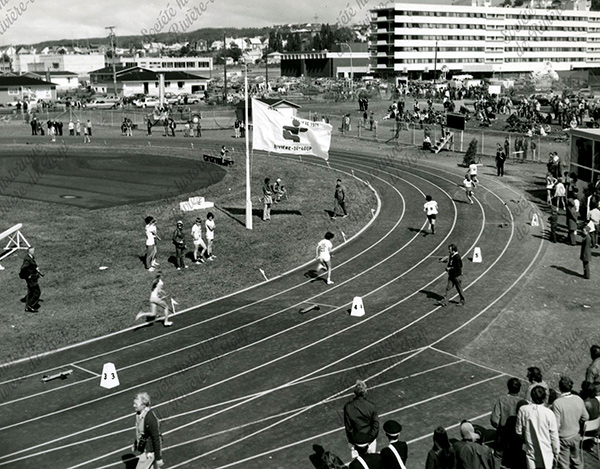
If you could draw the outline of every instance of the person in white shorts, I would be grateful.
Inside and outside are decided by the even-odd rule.
[[[466,194],[470,204],[473,204],[474,191],[473,190],[473,183],[469,174],[467,174],[463,182],[463,186],[465,189]]]
[[[470,177],[473,184],[474,189],[479,182],[478,179],[478,166],[474,161],[469,165],[468,174]]]
[[[213,212],[209,212],[207,215],[207,219],[205,223],[206,229],[207,248],[206,255],[208,256],[208,260],[213,260],[217,257],[213,253],[212,246],[213,248],[215,225]]]
[[[191,232],[193,238],[194,248],[194,252],[193,254],[194,258],[194,262],[199,265],[201,263],[205,263],[204,257],[207,251],[207,247],[202,238],[202,231],[201,218],[197,217],[195,223],[192,227]],[[198,258],[198,252],[200,247],[202,247],[202,250],[200,254],[200,258]]]
[[[324,239],[319,242],[316,249],[316,256],[319,263],[318,270],[327,270],[327,284],[330,285],[334,283],[331,279],[331,253],[333,246],[331,241],[334,237],[334,233],[328,232],[324,235]]]
[[[438,205],[436,201],[434,201],[430,195],[426,195],[426,202],[424,205],[424,210],[426,213],[430,226],[431,234],[435,234],[435,225],[436,217],[438,213]]]
[[[169,321],[169,309],[168,305],[164,299],[167,295],[163,290],[164,283],[159,272],[153,282],[150,300],[151,312],[141,312],[136,315],[136,320],[146,317],[156,318],[157,314],[157,306],[164,308],[164,326],[167,327],[173,325],[173,321]]]

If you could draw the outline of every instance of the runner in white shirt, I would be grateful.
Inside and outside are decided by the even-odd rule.
[[[192,226],[191,233],[193,238],[194,248],[194,252],[193,254],[194,258],[194,262],[198,265],[201,263],[205,263],[204,257],[207,251],[207,247],[202,238],[202,231],[201,218],[197,217],[195,224]],[[200,258],[198,258],[198,252],[201,245],[202,249],[200,254]]]
[[[426,195],[426,201],[427,201],[424,205],[424,210],[426,213],[430,226],[431,234],[435,234],[435,225],[436,217],[438,213],[438,205],[436,201],[434,201],[430,195]]]
[[[209,212],[207,215],[207,219],[205,223],[206,229],[207,248],[206,255],[208,256],[208,260],[213,260],[217,257],[213,255],[212,246],[213,248],[215,225],[213,212]]]
[[[136,320],[146,317],[153,318],[157,317],[157,307],[159,306],[164,309],[164,326],[167,327],[173,325],[173,321],[169,321],[169,308],[163,297],[167,297],[163,289],[164,284],[160,272],[153,281],[150,299],[151,312],[139,312],[136,316]]]
[[[474,162],[473,162],[469,165],[468,174],[470,177],[474,188],[479,183],[478,178],[478,165]]]
[[[471,180],[471,178],[469,174],[467,174],[463,182],[463,186],[465,190],[467,197],[471,204],[474,204],[472,196],[473,197],[474,197],[473,184]]]
[[[334,283],[331,279],[331,253],[333,246],[331,241],[334,237],[334,233],[328,232],[324,235],[324,239],[319,242],[316,249],[316,257],[319,262],[318,270],[327,270],[327,284],[330,285]]]

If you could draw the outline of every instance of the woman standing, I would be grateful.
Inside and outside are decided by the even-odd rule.
[[[426,469],[456,469],[457,464],[455,451],[449,441],[447,433],[443,427],[437,427],[433,434],[433,441],[434,443],[433,448],[429,451],[426,462]]]

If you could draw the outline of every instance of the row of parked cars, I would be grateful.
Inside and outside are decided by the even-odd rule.
[[[141,95],[122,98],[116,97],[99,97],[82,104],[85,108],[94,109],[117,109],[127,105],[131,105],[140,108],[153,108],[159,105],[160,101],[157,97]],[[165,94],[165,102],[168,104],[200,104],[204,99],[204,93],[198,93],[182,95]]]

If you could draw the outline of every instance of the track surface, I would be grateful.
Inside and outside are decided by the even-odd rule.
[[[520,195],[483,174],[476,205],[467,204],[463,191],[458,188],[464,170],[395,162],[345,153],[331,153],[330,165],[369,182],[382,200],[375,222],[358,238],[334,251],[333,286],[314,278],[313,266],[302,268],[252,289],[188,310],[177,317],[171,330],[158,325],[128,331],[65,351],[11,365],[3,371],[0,408],[0,467],[31,468],[87,468],[126,467],[134,435],[132,401],[135,392],[148,391],[161,420],[167,467],[214,468],[311,468],[312,445],[318,444],[349,460],[341,412],[357,378],[368,380],[371,399],[377,404],[382,422],[391,417],[402,421],[404,439],[411,441],[410,460],[421,464],[430,445],[430,433],[438,424],[449,428],[464,418],[486,417],[496,396],[505,393],[505,373],[459,358],[460,349],[475,338],[500,312],[543,251],[541,238],[521,235],[531,211],[516,208]],[[444,266],[438,262],[450,243],[457,243],[465,265],[463,280],[468,305],[435,306],[446,285]],[[431,194],[440,206],[436,235],[424,236],[425,218],[422,209],[425,194]],[[116,364],[121,385],[108,391],[99,386],[99,374],[107,361]],[[362,296],[367,314],[361,318],[348,316],[353,296]],[[40,376],[64,369],[74,369],[69,379],[42,383]],[[482,249],[483,263],[470,262],[474,246]],[[321,308],[300,316],[299,310],[313,303]],[[379,448],[386,442],[383,434],[379,435]]]

